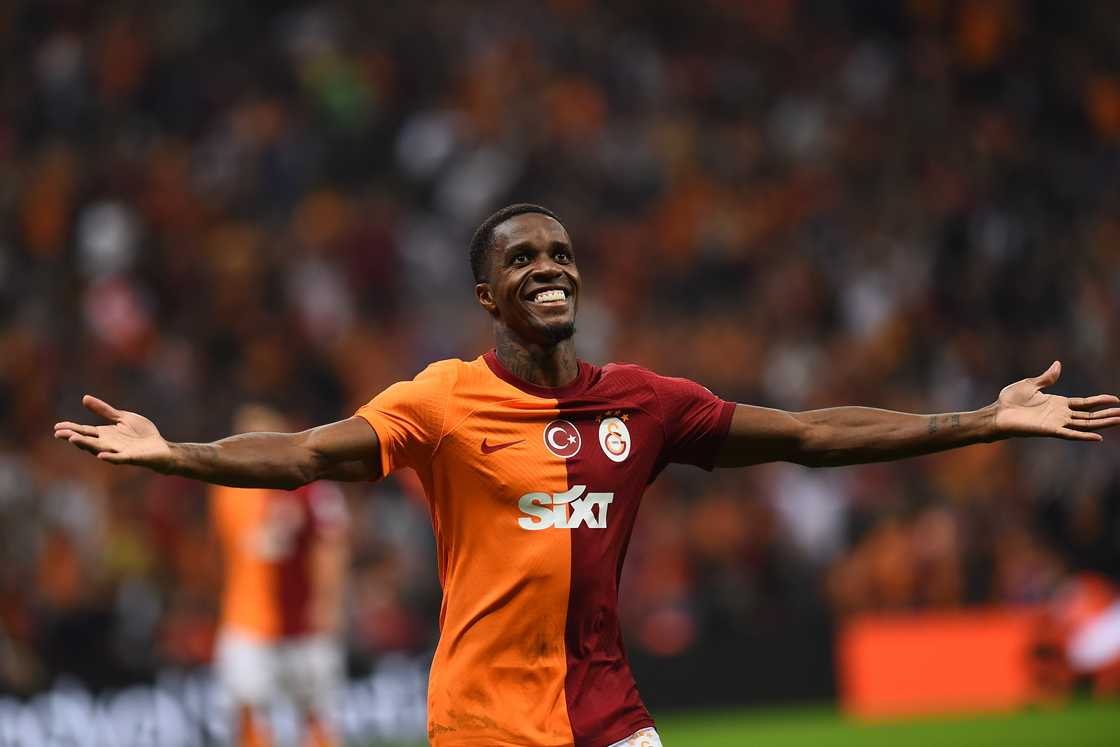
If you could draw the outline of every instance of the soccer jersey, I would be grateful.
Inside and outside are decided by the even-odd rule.
[[[429,681],[429,737],[432,745],[562,746],[603,747],[654,724],[638,695],[620,635],[616,596],[624,557],[644,489],[670,461],[712,468],[716,450],[727,432],[734,407],[693,382],[659,376],[637,366],[612,364],[600,368],[580,361],[577,379],[567,386],[547,389],[521,381],[503,368],[492,351],[471,362],[451,360],[434,363],[412,380],[391,386],[358,411],[380,437],[383,475],[405,466],[416,469],[428,498],[444,595],[440,615],[441,634]]]
[[[338,488],[328,483],[317,483],[295,491],[236,488],[217,486],[211,489],[212,518],[223,551],[225,580],[222,603],[221,624],[257,640],[272,641],[314,632],[311,618],[314,578],[311,567],[311,547],[316,538],[332,538],[345,533],[347,519],[344,501]]]

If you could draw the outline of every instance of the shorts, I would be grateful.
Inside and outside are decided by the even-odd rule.
[[[272,704],[280,694],[290,699],[300,710],[326,714],[329,706],[341,686],[343,664],[340,646],[332,636],[316,635],[270,641],[263,641],[225,627],[220,631],[215,654],[215,669],[218,681],[236,703],[261,708]]]
[[[1079,672],[1092,672],[1111,664],[1120,658],[1120,602],[1116,602],[1085,625],[1072,636],[1068,649],[1068,659],[1073,669]]]
[[[662,743],[656,730],[652,727],[647,727],[636,732],[627,738],[610,745],[609,747],[662,747]]]

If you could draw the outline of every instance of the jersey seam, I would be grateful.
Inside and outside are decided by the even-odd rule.
[[[652,393],[658,405],[658,410],[662,413],[656,416],[662,431],[664,443],[668,446],[670,443],[669,434],[666,425],[664,415],[664,407],[660,396],[656,389],[647,377],[642,377],[642,381]]]
[[[453,392],[459,381],[459,370],[460,366],[456,365],[453,369],[454,378],[446,390],[445,399],[440,427],[440,434],[432,450],[430,458],[434,458],[435,453],[438,449],[445,437],[450,431],[445,431],[451,398]]]
[[[507,398],[509,399],[500,400],[483,406],[477,407],[471,410],[466,414],[449,429],[445,435],[448,436],[464,424],[465,421],[475,414],[489,407],[494,407],[519,400],[519,398]]]

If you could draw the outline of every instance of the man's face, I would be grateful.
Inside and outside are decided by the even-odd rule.
[[[552,345],[572,336],[580,286],[580,277],[567,233],[559,222],[543,214],[530,213],[516,216],[498,225],[494,233],[494,243],[489,256],[489,281],[476,285],[476,293],[482,306],[527,343]]]

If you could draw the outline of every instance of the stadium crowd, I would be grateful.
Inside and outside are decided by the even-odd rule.
[[[990,403],[1003,385],[1064,361],[1059,391],[1120,390],[1120,11],[1115,4],[975,0],[614,2],[252,3],[16,0],[0,8],[0,692],[31,693],[65,672],[102,687],[146,678],[159,666],[208,661],[221,582],[200,484],[105,467],[50,439],[49,425],[78,415],[83,392],[150,416],[169,439],[198,441],[225,435],[238,402],[269,402],[304,426],[345,418],[380,389],[443,356],[472,358],[488,348],[488,323],[473,298],[465,247],[478,220],[507,201],[538,201],[565,217],[586,282],[577,339],[589,361],[625,360],[703,383],[724,398],[791,409],[860,403],[922,412],[969,409]],[[657,655],[680,653],[702,639],[821,613],[1042,601],[1075,569],[1119,570],[1120,462],[1114,436],[1102,446],[1005,442],[889,465],[814,472],[782,465],[712,475],[672,468],[648,492],[623,579],[623,613],[631,648]],[[358,664],[387,651],[422,651],[433,645],[439,597],[430,529],[418,489],[408,477],[345,487],[354,522],[348,646]]]

